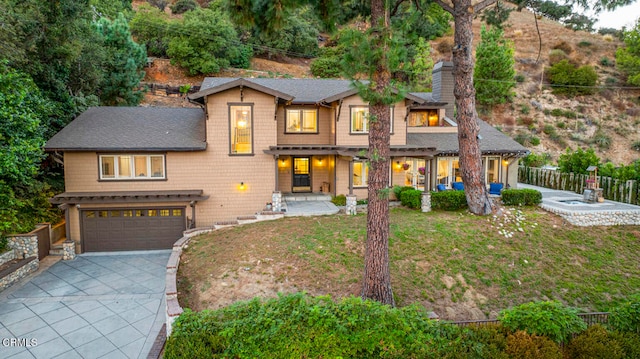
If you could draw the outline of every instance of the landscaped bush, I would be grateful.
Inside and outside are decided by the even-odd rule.
[[[310,297],[303,294],[293,294],[267,300],[254,299],[247,302],[240,302],[215,311],[205,310],[198,313],[187,310],[174,322],[172,334],[167,341],[163,358],[304,358],[447,358],[466,357],[457,355],[473,349],[482,354],[469,340],[463,341],[460,334],[463,330],[454,326],[430,320],[425,309],[420,306],[395,308],[373,301],[367,301],[354,297],[345,298],[337,303],[327,296],[319,297]]]
[[[401,203],[405,206],[410,208],[417,209],[421,208],[421,197],[422,191],[411,188],[406,190],[401,191],[400,196]]]
[[[1,237],[0,235],[0,253],[3,253],[9,250],[8,239],[5,237]]]
[[[332,198],[331,202],[337,206],[346,206],[346,196],[341,194],[342,195],[338,195]]]
[[[507,337],[507,345],[506,352],[510,358],[529,359],[563,359],[562,353],[558,345],[546,337],[544,336],[533,335],[523,331],[517,331],[516,333],[512,334]]]
[[[536,205],[542,202],[542,195],[539,191],[531,189],[504,189],[501,193],[502,202],[506,205],[523,205],[527,206],[532,205]]]
[[[441,192],[432,192],[431,196],[431,200],[432,208],[438,210],[453,211],[462,209],[467,208],[468,205],[464,191],[443,191]]]
[[[556,301],[544,301],[542,302],[536,302],[526,303],[513,308],[504,310],[500,312],[499,318],[503,326],[513,331],[524,330],[531,334],[542,335],[558,343],[567,341],[571,335],[584,331],[587,327],[585,323],[577,314],[577,310],[573,308],[567,307]]]
[[[409,190],[413,190],[414,188],[411,186],[402,186],[396,185],[394,186],[393,186],[392,190],[395,196],[398,200],[401,200],[401,196],[402,192]]]
[[[587,330],[571,340],[568,345],[566,351],[570,358],[587,359],[615,359],[627,357],[619,342],[603,327],[599,325],[594,325],[587,329]]]
[[[611,310],[608,323],[611,328],[623,332],[630,332],[640,334],[640,294],[631,296],[628,301],[618,306]]]

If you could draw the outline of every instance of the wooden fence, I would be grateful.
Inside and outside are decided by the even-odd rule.
[[[586,185],[586,181],[589,177],[588,175],[569,173],[562,173],[557,170],[529,167],[520,166],[518,170],[518,182],[558,190],[571,191],[582,195]],[[636,180],[623,181],[609,177],[597,176],[598,187],[603,189],[603,194],[605,199],[636,205],[640,205],[640,189]]]
[[[592,312],[590,313],[578,313],[577,315],[589,326],[597,324],[603,325],[608,323],[609,316],[609,312]],[[451,324],[464,327],[473,325],[478,326],[492,324],[497,324],[501,322],[496,319],[490,319],[488,320],[462,321],[451,322]]]

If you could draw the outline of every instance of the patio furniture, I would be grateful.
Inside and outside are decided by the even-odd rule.
[[[452,185],[452,189],[462,191],[464,190],[464,187],[463,182],[453,182]]]
[[[446,191],[446,186],[443,184],[438,184],[437,187],[437,191],[441,192],[442,191]]]
[[[490,195],[500,195],[503,188],[503,183],[490,183],[489,192]]]

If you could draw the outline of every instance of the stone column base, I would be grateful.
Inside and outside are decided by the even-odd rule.
[[[75,242],[71,240],[67,239],[63,244],[63,256],[62,260],[74,260],[76,257],[75,246]]]
[[[421,198],[421,211],[424,212],[430,212],[431,210],[431,192],[427,190],[426,190],[422,193]]]
[[[357,207],[357,197],[354,195],[347,195],[346,198],[346,214],[351,215],[355,215],[357,212],[356,205]]]

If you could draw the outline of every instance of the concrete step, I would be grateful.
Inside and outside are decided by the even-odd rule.
[[[53,246],[49,251],[49,255],[52,256],[63,256],[63,252],[64,252],[62,248],[55,248],[54,250]]]
[[[292,202],[297,201],[330,201],[332,198],[330,194],[320,193],[297,193],[295,194],[285,194],[283,197],[284,201],[288,201]]]

